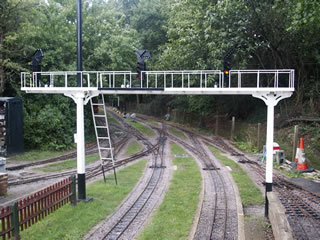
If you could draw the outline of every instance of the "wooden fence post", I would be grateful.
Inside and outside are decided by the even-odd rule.
[[[258,123],[257,139],[257,145],[258,151],[260,151],[261,143],[261,123]]]
[[[77,204],[76,193],[76,176],[74,175],[71,176],[71,181],[70,190],[72,193],[70,201],[71,199],[71,205],[75,205]]]
[[[231,134],[230,140],[231,139],[232,141],[234,137],[235,125],[235,116],[233,116],[232,119]]]
[[[186,112],[184,108],[183,113],[183,123],[185,123],[185,116]]]
[[[12,233],[12,238],[16,240],[20,240],[19,229],[19,223],[18,206],[16,201],[14,204],[10,206],[11,213],[11,218],[10,220],[13,228]]]
[[[292,158],[292,162],[295,162],[295,158],[296,150],[298,139],[298,134],[299,130],[298,125],[295,125],[294,128],[293,144]]]
[[[215,135],[218,136],[218,132],[219,122],[219,117],[217,114],[216,118],[216,122],[215,131]]]

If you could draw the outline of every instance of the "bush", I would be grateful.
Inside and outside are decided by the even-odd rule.
[[[31,96],[26,96],[24,100],[24,133],[25,145],[27,149],[57,150],[67,149],[71,147],[73,142],[73,134],[75,131],[75,107],[72,100],[62,96],[44,96],[35,95]]]

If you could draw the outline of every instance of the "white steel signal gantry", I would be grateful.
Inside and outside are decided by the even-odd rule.
[[[83,107],[91,98],[103,94],[153,94],[176,95],[250,95],[256,98],[263,100],[267,106],[267,134],[266,145],[267,153],[265,182],[266,180],[266,192],[272,191],[273,150],[274,128],[274,108],[280,100],[290,97],[294,91],[294,70],[288,70],[230,70],[228,78],[225,78],[223,72],[219,70],[194,70],[172,71],[142,71],[139,79],[136,74],[129,71],[81,71],[21,73],[21,90],[30,93],[55,94],[63,94],[73,99],[77,106],[77,132],[76,136],[77,150],[77,164],[78,178],[85,178],[85,162],[84,123]],[[86,198],[85,193],[85,182],[80,181],[79,194],[79,198]]]

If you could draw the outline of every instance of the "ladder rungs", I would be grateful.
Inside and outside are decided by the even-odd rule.
[[[95,117],[105,117],[105,115],[92,115]]]
[[[99,139],[107,139],[107,140],[111,138],[107,137],[96,137]]]
[[[100,150],[111,150],[113,148],[109,148],[99,147]]]
[[[100,158],[103,160],[114,160],[111,158]]]
[[[106,126],[96,126],[96,128],[109,128]]]

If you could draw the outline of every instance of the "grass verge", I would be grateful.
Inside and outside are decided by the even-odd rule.
[[[157,122],[153,120],[147,120],[148,123],[154,126],[159,126],[158,122]]]
[[[137,153],[143,149],[141,145],[136,141],[134,141],[130,143],[127,149],[125,154],[127,155],[131,155]]]
[[[128,121],[130,124],[138,130],[145,135],[150,136],[155,136],[155,132],[148,127],[147,127],[144,125],[138,122],[130,121]]]
[[[34,151],[30,151],[23,153],[25,154],[20,154],[9,157],[7,160],[18,161],[37,161],[46,159],[59,156],[68,152],[70,151],[48,151],[32,150]]]
[[[21,238],[31,240],[47,239],[48,240],[76,240],[80,239],[95,225],[112,213],[115,209],[132,189],[141,176],[147,161],[139,161],[139,162],[119,171],[118,174],[118,185],[114,185],[114,181],[107,181],[106,185],[102,180],[87,186],[87,196],[93,197],[93,201],[86,203],[81,202],[76,206],[67,205],[53,213],[39,222],[21,233]]]
[[[186,136],[183,134],[184,133],[180,131],[173,127],[169,127],[168,129],[170,133],[171,133],[175,136],[180,138],[184,140],[185,138],[186,140]]]
[[[119,122],[114,118],[108,114],[108,123],[110,124],[114,124],[118,126],[121,126]]]
[[[238,187],[243,206],[246,207],[246,206],[263,204],[264,203],[264,199],[260,191],[257,187],[247,175],[243,169],[236,163],[230,159],[223,155],[221,153],[219,150],[211,146],[209,146],[209,148],[214,154],[225,166],[229,166],[232,170],[231,173]]]
[[[173,173],[173,177],[168,191],[156,214],[152,219],[152,221],[139,236],[138,239],[168,239],[172,240],[181,239],[187,239],[193,220],[195,212],[196,211],[199,199],[199,195],[201,188],[201,177],[199,169],[196,163],[190,158],[173,158],[173,164],[177,166],[177,170]],[[171,154],[185,154],[182,148],[175,144],[171,144]]]
[[[39,170],[45,172],[57,172],[63,170],[75,168],[77,167],[77,160],[75,159],[72,159],[68,160],[64,160],[66,161],[50,164],[48,165],[43,167],[37,168],[34,170]],[[90,155],[86,156],[86,164],[88,164],[96,161],[99,159],[99,155],[97,154],[92,154],[94,155]]]

